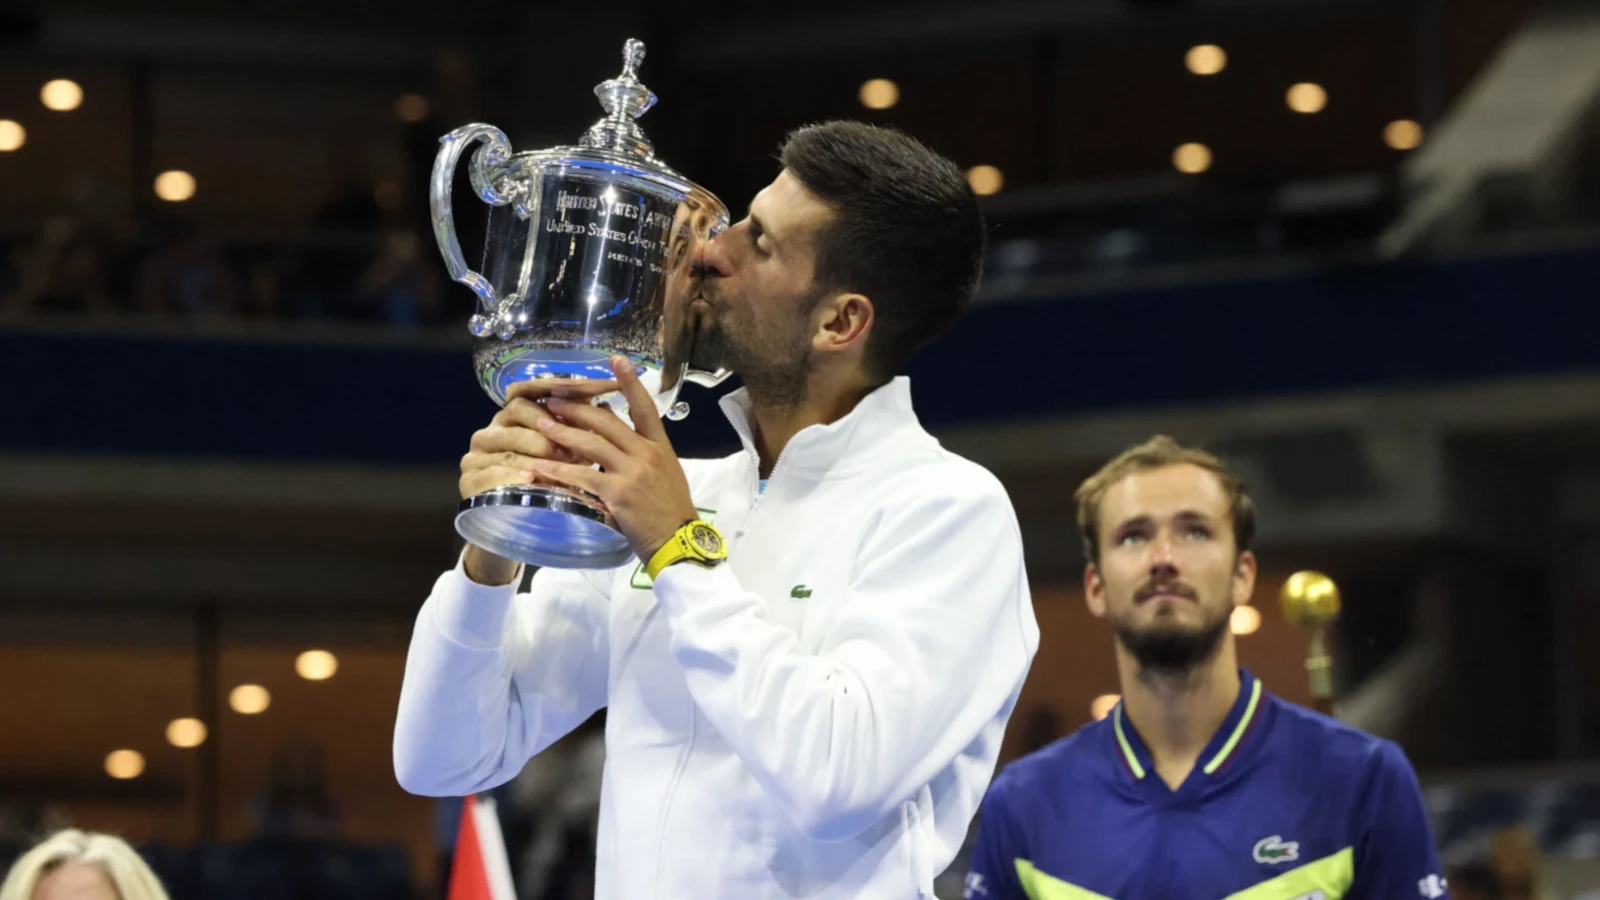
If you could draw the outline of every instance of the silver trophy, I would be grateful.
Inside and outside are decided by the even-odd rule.
[[[688,306],[695,285],[694,262],[699,246],[728,226],[728,209],[713,195],[660,162],[636,121],[657,99],[635,76],[645,50],[642,42],[630,39],[625,43],[623,74],[594,88],[607,114],[582,136],[579,145],[514,154],[505,135],[492,125],[470,124],[443,136],[430,184],[431,221],[450,276],[476,292],[479,306],[468,326],[475,336],[474,365],[482,389],[503,406],[510,386],[529,379],[610,379],[612,356],[626,356],[654,396],[659,414],[675,420],[688,412],[676,397],[685,380],[714,387],[730,373],[689,367],[696,312]],[[458,508],[455,527],[465,539],[496,554],[533,565],[566,568],[608,568],[626,563],[632,551],[602,502],[587,493],[553,484],[505,486],[467,499]],[[489,208],[482,272],[471,270],[464,261],[453,223],[451,189],[457,163],[470,146],[482,142],[468,165],[472,187]],[[626,400],[615,391],[600,398],[626,419]]]

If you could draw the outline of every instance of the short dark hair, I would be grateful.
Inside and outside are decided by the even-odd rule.
[[[881,384],[900,373],[913,354],[946,332],[970,305],[980,279],[986,241],[984,221],[975,194],[957,165],[899,130],[852,121],[833,121],[799,128],[788,135],[779,153],[780,162],[801,184],[835,209],[836,218],[818,239],[815,279],[821,287],[862,293],[873,302],[876,322],[866,344],[868,375]]]
[[[1124,451],[1080,485],[1074,496],[1077,506],[1077,519],[1086,561],[1098,563],[1100,547],[1098,531],[1100,506],[1110,487],[1133,474],[1185,464],[1194,465],[1212,472],[1218,479],[1227,496],[1236,552],[1243,553],[1251,548],[1256,529],[1256,507],[1241,478],[1219,458],[1199,448],[1182,446],[1167,435],[1157,435]]]

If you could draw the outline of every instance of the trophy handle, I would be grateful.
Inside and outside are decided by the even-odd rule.
[[[508,204],[514,198],[502,193],[489,183],[487,171],[511,157],[511,147],[504,133],[491,125],[474,123],[453,130],[440,139],[441,147],[433,166],[430,185],[430,212],[434,233],[451,278],[471,289],[479,299],[479,314],[472,317],[469,326],[475,335],[484,336],[492,330],[494,317],[498,312],[498,299],[492,283],[482,275],[468,267],[461,251],[453,219],[452,191],[455,169],[462,154],[476,142],[483,141],[484,145],[474,157],[470,169],[472,187],[485,202],[497,206]]]
[[[683,380],[690,383],[709,388],[718,386],[732,374],[731,370],[725,369],[718,369],[714,371],[691,369],[686,370]]]
[[[681,381],[685,383],[692,383],[709,388],[718,386],[733,374],[731,370],[725,369],[718,369],[714,371],[695,369],[685,369]],[[689,415],[690,408],[688,403],[680,400],[673,403],[662,415],[670,421],[680,421]]]

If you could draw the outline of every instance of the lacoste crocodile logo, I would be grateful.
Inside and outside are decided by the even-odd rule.
[[[791,590],[790,597],[793,599],[797,599],[801,600],[808,599],[812,596],[812,589],[802,584],[796,586]]]
[[[1256,843],[1253,849],[1253,857],[1258,863],[1275,864],[1297,860],[1299,856],[1297,842],[1284,842],[1279,835],[1273,835]]]

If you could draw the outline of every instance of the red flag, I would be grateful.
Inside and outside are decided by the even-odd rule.
[[[516,900],[508,857],[493,798],[470,795],[465,798],[452,867],[447,900]]]

